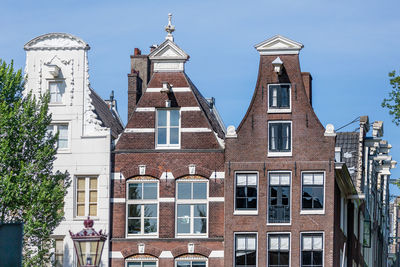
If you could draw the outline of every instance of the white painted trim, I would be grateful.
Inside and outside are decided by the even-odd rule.
[[[210,197],[208,198],[209,202],[224,202],[224,197]]]
[[[212,130],[208,128],[181,128],[181,132],[211,132]]]
[[[154,133],[155,131],[155,129],[153,128],[127,128],[123,131],[126,133]]]
[[[167,203],[171,203],[175,202],[175,198],[159,198],[159,202]]]
[[[292,87],[291,83],[275,83],[271,84],[268,84],[267,89],[267,105],[268,109],[267,113],[291,113],[292,105]],[[289,87],[289,108],[283,108],[285,109],[280,108],[276,108],[272,107],[269,106],[270,101],[269,99],[270,95],[269,94],[270,90],[269,90],[271,85],[272,86],[275,85],[288,85]]]
[[[178,92],[191,92],[191,88],[189,87],[173,87],[172,85],[171,91],[175,93]],[[148,88],[147,87],[146,92],[161,92],[162,87],[158,88]]]
[[[293,124],[291,120],[270,120],[272,121],[268,121],[268,130],[267,128],[268,134],[268,145],[267,149],[268,149],[267,157],[290,157],[292,156],[293,146]],[[278,152],[270,151],[269,149],[270,135],[269,137],[270,131],[270,124],[274,124],[272,123],[290,123],[290,151],[286,152]]]
[[[172,251],[162,251],[160,255],[159,254],[159,258],[173,258],[173,256],[171,252]]]
[[[154,112],[156,110],[155,107],[137,107],[135,111],[138,112]]]
[[[278,225],[290,226],[292,221],[293,200],[293,196],[292,175],[292,171],[290,170],[270,170],[272,171],[268,171],[267,182],[267,206],[269,207],[268,200],[269,202],[269,196],[270,178],[270,174],[279,173],[289,173],[290,175],[290,179],[289,183],[290,191],[289,189],[290,194],[289,198],[290,204],[289,202],[290,212],[290,219],[289,223],[270,223],[269,220],[269,209],[268,207],[267,210],[267,225],[270,225],[275,226],[273,225],[280,226]]]
[[[110,198],[110,202],[113,203],[125,203],[126,201],[126,199],[124,198]]]
[[[181,107],[181,111],[201,111],[200,107],[196,106],[194,107]]]
[[[241,171],[235,171],[234,174],[234,188],[233,192],[234,208],[234,215],[256,215],[258,214],[259,202],[260,204],[259,189],[260,185],[259,172],[257,171],[245,171],[239,170]],[[237,210],[236,207],[236,178],[237,174],[256,174],[257,178],[257,209],[255,210]]]
[[[209,258],[223,258],[224,256],[224,250],[215,250],[211,251],[211,252],[209,256]]]
[[[267,261],[267,265],[268,267],[268,262],[269,256],[268,258],[269,248],[269,235],[289,235],[289,266],[291,266],[291,262],[292,246],[292,239],[291,232],[267,232],[267,244],[266,249]]]
[[[121,252],[119,251],[110,251],[109,254],[109,258],[114,259],[122,259],[124,258]]]
[[[114,172],[112,173],[111,174],[111,180],[125,180],[125,178],[123,174],[119,172]]]
[[[224,179],[225,177],[225,172],[214,172],[216,171],[212,172],[212,173],[209,178],[212,179]]]
[[[302,207],[302,195],[300,198],[300,214],[311,214],[309,215],[316,214],[325,214],[326,200],[326,171],[324,170],[304,170],[306,171],[301,171],[300,179],[301,187],[301,195],[303,191],[303,174],[306,173],[323,173],[324,177],[323,178],[324,196],[323,201],[323,209],[313,210],[303,210]]]

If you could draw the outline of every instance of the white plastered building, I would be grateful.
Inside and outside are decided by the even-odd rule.
[[[88,60],[89,45],[81,39],[70,34],[60,33],[50,33],[34,38],[24,46],[26,53],[26,62],[25,73],[26,77],[25,92],[31,91],[37,95],[50,91],[50,100],[49,109],[52,114],[52,125],[49,130],[59,132],[58,150],[53,170],[68,171],[72,182],[65,200],[65,218],[53,233],[56,243],[55,251],[59,266],[77,266],[77,261],[69,231],[76,233],[83,229],[83,220],[90,216],[94,221],[94,228],[109,233],[109,215],[111,160],[111,153],[114,143],[123,128],[117,112],[114,100],[104,101],[90,88]],[[106,241],[102,255],[101,266],[108,266],[108,241]]]

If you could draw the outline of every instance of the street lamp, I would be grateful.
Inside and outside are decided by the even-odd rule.
[[[73,241],[78,260],[78,266],[85,267],[95,267],[99,266],[101,258],[102,251],[106,240],[108,235],[102,233],[102,229],[97,233],[93,228],[94,222],[88,216],[88,220],[84,220],[84,224],[85,228],[78,233],[74,234],[70,231],[70,236]]]

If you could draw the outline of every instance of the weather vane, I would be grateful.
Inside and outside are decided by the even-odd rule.
[[[168,34],[167,33],[166,39],[173,41],[173,36],[172,34],[175,30],[175,26],[171,24],[172,14],[173,13],[169,13],[168,16],[168,24],[165,28],[165,30]]]

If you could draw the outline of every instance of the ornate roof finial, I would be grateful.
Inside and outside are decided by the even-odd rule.
[[[170,12],[168,15],[168,24],[165,28],[165,30],[168,34],[167,33],[166,39],[171,40],[169,41],[174,41],[174,39],[172,33],[173,32],[175,31],[175,26],[171,24],[172,15]]]

